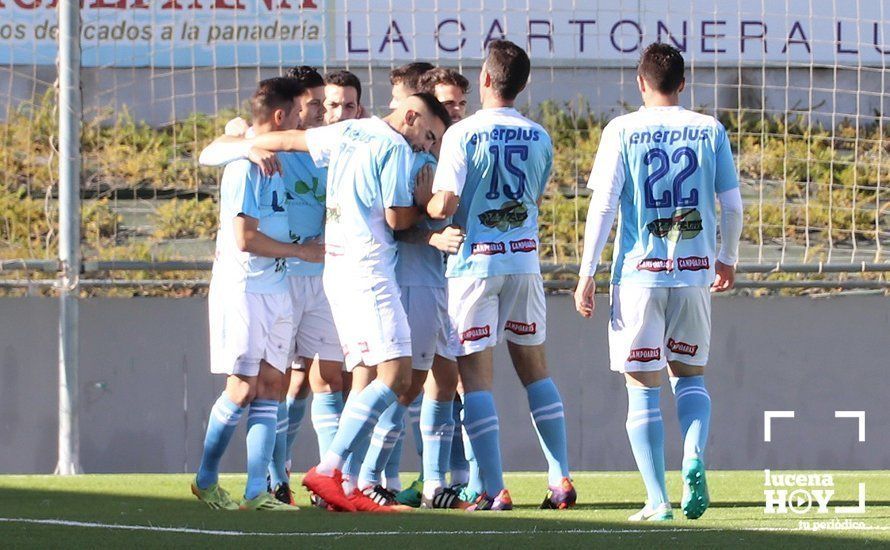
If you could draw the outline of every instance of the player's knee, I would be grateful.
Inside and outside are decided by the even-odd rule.
[[[310,390],[310,383],[308,373],[304,370],[300,370],[292,369],[288,371],[290,379],[289,380],[288,386],[282,398],[287,397],[301,399],[308,397]]]
[[[286,378],[282,372],[267,364],[261,364],[260,374],[256,383],[256,399],[280,400],[282,396],[287,391]]]
[[[704,374],[704,366],[689,365],[678,361],[669,361],[668,369],[671,377],[677,377],[681,378],[685,377],[700,376]]]
[[[408,392],[411,386],[409,377],[400,375],[395,377],[394,378],[390,385],[391,390],[398,395],[407,395]]]
[[[403,392],[399,392],[399,402],[406,406],[413,402],[423,391],[424,387],[425,377],[421,377],[413,376],[408,385],[407,389]]]
[[[523,386],[527,386],[550,376],[546,365],[535,365],[522,370],[517,369],[517,373]]]
[[[256,383],[240,379],[229,380],[226,387],[226,395],[231,401],[240,407],[245,407],[256,398]]]
[[[311,381],[312,391],[316,393],[337,392],[343,391],[344,387],[344,375],[340,363],[332,365],[326,365],[322,364],[313,374]]]

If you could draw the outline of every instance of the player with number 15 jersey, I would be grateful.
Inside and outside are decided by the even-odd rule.
[[[546,308],[538,255],[538,208],[552,169],[553,153],[552,142],[544,128],[522,116],[514,107],[515,99],[527,82],[531,64],[525,51],[508,41],[493,41],[483,66],[479,84],[483,108],[446,131],[433,185],[434,196],[427,209],[433,219],[453,215],[453,222],[465,229],[466,237],[457,254],[448,257],[448,310],[454,333],[453,347],[465,392],[464,424],[479,466],[482,494],[470,510],[504,510],[512,508],[511,498],[503,485],[498,433],[499,425],[491,391],[492,347],[506,338],[516,371],[527,390],[530,408],[549,467],[549,490],[544,507],[567,508],[575,503],[575,492],[569,477],[562,399],[548,372],[544,348],[546,329]]]

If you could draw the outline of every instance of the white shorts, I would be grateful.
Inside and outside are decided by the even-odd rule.
[[[652,288],[629,285],[612,286],[609,331],[609,341],[611,370],[619,372],[657,371],[665,367],[668,361],[675,361],[694,366],[705,366],[708,360],[711,324],[710,314],[711,310],[709,287]]]
[[[445,288],[425,286],[406,286],[401,288],[401,298],[403,306],[406,312],[411,335],[412,353],[412,369],[428,371],[432,367],[434,355],[439,355],[453,361],[455,357],[449,353],[449,343],[452,338],[448,316],[446,294]]]
[[[209,315],[211,363],[211,372],[217,374],[258,376],[260,367],[260,361],[264,360],[281,372],[286,372],[292,347],[293,326],[291,301],[287,293],[265,294],[246,292],[233,286],[211,281],[208,299]]]
[[[544,343],[546,334],[546,308],[542,278],[540,274],[517,274],[487,277],[483,279],[471,277],[448,278],[448,312],[454,331],[451,348],[454,356],[465,356],[493,346],[505,339],[520,345],[538,345]]]
[[[295,346],[290,367],[296,369],[304,369],[309,365],[304,365],[303,358],[343,362],[343,353],[334,323],[331,309],[324,291],[321,276],[287,276],[293,311],[294,337]]]
[[[349,373],[358,365],[373,366],[392,359],[412,356],[410,331],[405,311],[400,298],[400,290],[394,279],[341,278],[331,274],[327,267],[324,276],[324,289],[329,301],[344,357],[344,366]]]

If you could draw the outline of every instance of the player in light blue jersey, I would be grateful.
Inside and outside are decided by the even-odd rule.
[[[453,403],[457,381],[457,365],[447,349],[450,324],[447,317],[443,252],[454,253],[462,242],[462,231],[443,220],[424,218],[416,227],[397,234],[398,252],[396,274],[411,333],[412,345],[412,379],[409,388],[381,416],[361,466],[358,488],[376,502],[386,505],[399,503],[414,507],[452,508],[462,506],[457,492],[446,485],[446,478],[451,455],[450,448],[454,428]],[[448,69],[436,69],[431,72],[446,74],[457,85],[445,90],[440,86],[437,95],[432,84],[421,91],[434,94],[444,105],[452,119],[462,117],[466,102],[461,100],[469,84],[458,72]],[[427,64],[413,63],[392,70],[393,98],[392,107],[398,107],[404,94],[417,93]],[[420,478],[400,493],[399,473],[402,445],[407,430],[413,433],[415,448],[423,463]],[[410,177],[422,188],[424,179],[430,182],[437,159],[433,154],[418,153]],[[353,461],[357,453],[347,461],[346,475],[354,475],[357,465]]]
[[[742,223],[742,205],[737,175],[725,129],[715,118],[682,109],[678,98],[685,85],[683,57],[673,46],[655,43],[645,49],[638,67],[638,83],[644,105],[639,111],[613,119],[604,130],[588,185],[593,192],[587,220],[580,278],[575,294],[576,307],[584,318],[593,315],[596,267],[617,213],[619,221],[612,266],[609,338],[611,369],[625,374],[629,402],[626,428],[648,495],[646,504],[631,520],[667,520],[673,517],[664,482],[663,423],[659,402],[663,368],[668,368],[684,442],[682,511],[688,519],[699,518],[710,505],[704,469],[711,401],[703,377],[710,345],[710,293],[732,289]],[[722,245],[718,254],[716,240],[718,225],[715,201],[721,202],[720,230]]]
[[[323,264],[305,262],[291,257],[287,262],[287,280],[294,313],[294,356],[288,371],[288,383],[279,403],[276,443],[269,475],[269,488],[280,501],[293,504],[294,500],[289,481],[291,451],[306,409],[311,380],[306,370],[314,371],[316,397],[313,401],[313,412],[322,455],[333,435],[343,405],[341,372],[343,357],[328,301],[322,287]],[[298,152],[275,153],[255,150],[265,171],[280,173],[285,182],[286,207],[290,241],[303,242],[320,238],[324,228],[326,169],[317,167],[308,153]],[[302,130],[323,125],[325,81],[314,68],[299,65],[286,73],[306,90],[299,98],[301,108],[297,127]],[[206,164],[219,165],[235,160],[239,153],[221,143],[213,143],[202,152],[201,161]],[[227,135],[254,134],[240,118],[227,123]]]
[[[254,146],[273,151],[309,151],[316,165],[328,167],[326,206],[324,288],[329,299],[348,368],[362,367],[376,370],[376,380],[360,391],[353,391],[346,405],[336,434],[321,462],[304,476],[303,484],[335,509],[350,511],[377,511],[383,508],[356,489],[355,480],[343,479],[341,471],[346,458],[354,449],[368,441],[379,416],[408,387],[411,368],[411,339],[395,276],[396,247],[393,231],[408,228],[416,224],[430,195],[430,189],[415,189],[409,178],[415,152],[428,151],[441,137],[450,120],[442,105],[430,94],[418,94],[407,99],[402,106],[384,119],[374,118],[343,122],[327,127],[259,135],[249,140],[225,137],[219,139],[247,148]]]
[[[564,411],[561,397],[549,374],[544,349],[546,322],[545,300],[538,256],[538,208],[552,169],[552,142],[544,128],[522,116],[513,106],[531,71],[528,56],[521,48],[507,41],[493,41],[479,78],[482,110],[454,125],[444,138],[428,212],[435,220],[453,215],[453,222],[465,229],[466,238],[457,254],[449,256],[447,265],[449,314],[456,336],[453,347],[458,363],[464,391],[464,425],[479,468],[483,491],[470,510],[505,510],[513,508],[509,492],[504,488],[499,442],[499,422],[492,393],[492,347],[506,338],[516,372],[527,391],[532,416],[548,465],[549,490],[543,507],[564,508],[574,505],[576,495],[569,476]]]
[[[220,222],[209,299],[211,371],[228,375],[226,387],[212,408],[207,427],[201,463],[191,491],[212,508],[229,509],[239,507],[218,484],[219,462],[245,409],[249,407],[247,433],[248,479],[240,508],[263,510],[296,510],[295,506],[280,502],[267,494],[265,479],[275,442],[278,398],[285,386],[284,374],[288,366],[292,336],[292,307],[287,293],[286,258],[295,257],[311,262],[320,262],[322,247],[317,243],[293,243],[289,237],[285,182],[280,174],[263,175],[259,167],[246,160],[240,160],[226,166],[220,188]],[[299,97],[305,90],[292,79],[276,78],[261,82],[251,101],[257,134],[296,127],[300,112]]]

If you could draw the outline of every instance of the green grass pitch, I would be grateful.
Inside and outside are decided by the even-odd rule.
[[[669,473],[669,487],[678,520],[659,524],[628,523],[625,518],[639,508],[643,499],[642,483],[636,472],[594,472],[575,474],[580,504],[571,511],[538,510],[544,495],[545,476],[538,474],[511,473],[505,477],[517,508],[514,512],[472,514],[459,511],[419,511],[388,515],[331,513],[310,508],[305,491],[296,491],[302,511],[291,514],[212,511],[196,500],[188,491],[189,475],[90,475],[62,478],[50,476],[0,476],[0,547],[176,547],[248,548],[252,546],[302,548],[464,548],[485,546],[495,548],[637,548],[743,546],[792,548],[890,546],[890,472],[832,472],[837,493],[830,505],[856,505],[858,483],[866,483],[866,513],[851,515],[809,513],[777,515],[764,513],[763,471],[716,471],[708,473],[713,504],[703,518],[692,522],[683,518],[677,503],[682,492],[678,472]],[[802,530],[800,521],[819,522],[834,519],[851,529]],[[224,475],[220,482],[235,495],[243,489],[244,476]]]

